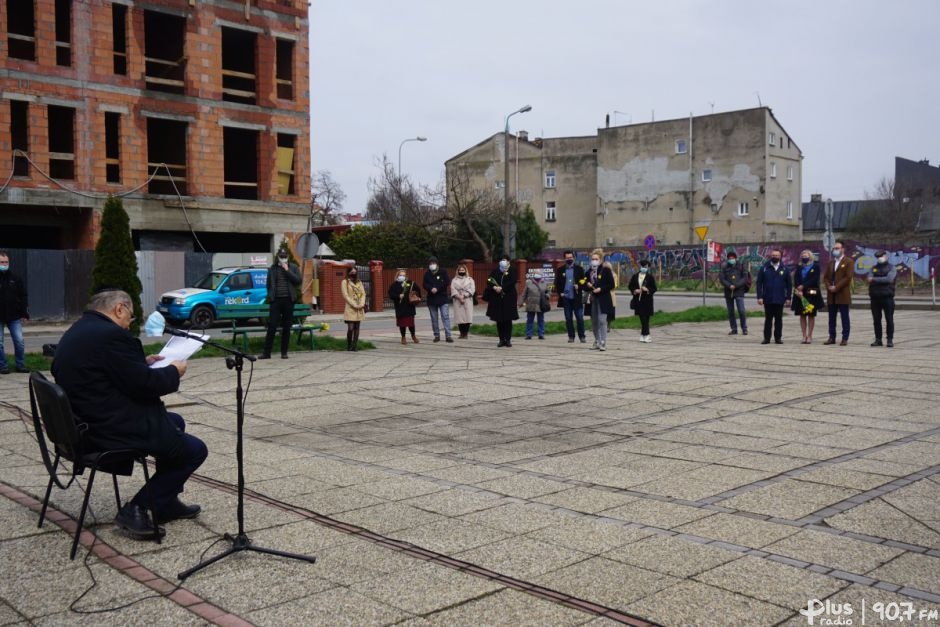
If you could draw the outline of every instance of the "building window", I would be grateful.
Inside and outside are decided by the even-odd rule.
[[[294,42],[282,39],[276,39],[276,71],[277,97],[280,99],[289,100],[293,100],[293,70]]]
[[[749,215],[749,206],[748,202],[739,202],[738,207],[737,216],[745,216]]]
[[[257,104],[256,80],[255,51],[257,38],[255,33],[244,30],[222,27],[222,98],[226,101],[237,102],[245,104]]]
[[[793,181],[794,177],[794,167],[790,164],[787,168],[787,180],[789,181]]]
[[[187,194],[187,122],[155,118],[147,118],[147,146],[148,176],[152,175],[148,188],[148,193],[159,194]]]
[[[793,201],[788,199],[787,204],[787,219],[793,219]]]
[[[60,66],[71,66],[71,16],[72,0],[55,0],[55,40],[56,64]]]
[[[681,140],[676,140],[675,145],[675,154],[687,154],[687,142],[683,139],[679,139]]]
[[[779,146],[782,150],[784,146],[784,138],[782,135],[779,139]]]
[[[495,180],[495,189],[504,189],[505,187],[505,182],[501,180],[497,180],[496,182]]]
[[[49,171],[52,178],[73,180],[75,176],[75,108],[49,105],[47,109],[48,113]]]
[[[776,178],[777,174],[777,167],[775,162],[771,162],[770,166],[770,177],[772,178]]]
[[[109,183],[120,183],[120,114],[115,112],[105,112],[105,134],[106,164],[106,181]]]
[[[552,239],[549,239],[547,243],[547,247],[552,248],[556,247],[556,240]]]
[[[296,136],[282,133],[277,133],[277,156],[276,160],[278,189],[278,193],[282,195],[293,195],[296,193],[294,184],[295,174],[295,152]]]
[[[7,14],[7,40],[8,56],[12,58],[35,61],[36,57],[35,32],[35,11],[34,0],[7,0],[6,4]]]
[[[28,102],[24,101],[10,100],[10,121],[11,143],[12,149],[28,154],[29,150],[29,139]],[[13,175],[23,177],[29,176],[29,164],[26,158],[22,156],[14,156],[13,169]]]
[[[186,18],[148,10],[144,12],[145,42],[145,73],[147,89],[179,94],[184,94],[185,63],[185,36]]]
[[[771,146],[776,146],[776,133],[774,132],[769,132],[768,135],[768,144]]]
[[[710,203],[710,208],[713,214],[718,214],[720,209],[719,204],[717,203]]]
[[[554,170],[548,170],[545,174],[545,188],[556,188],[556,176]]]
[[[556,203],[553,201],[547,201],[546,204],[546,222],[556,222]]]
[[[710,169],[703,169],[702,172],[702,181],[704,182],[708,182],[712,180],[712,170]]]
[[[112,12],[112,28],[113,70],[113,74],[123,75],[127,75],[127,39],[126,35],[127,13],[127,8],[125,5],[113,3],[111,6]]]
[[[224,198],[258,200],[258,131],[228,127],[224,127],[223,132],[224,187]]]

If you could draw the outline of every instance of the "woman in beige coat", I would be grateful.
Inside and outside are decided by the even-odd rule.
[[[341,290],[345,302],[344,319],[347,325],[347,351],[356,351],[361,323],[365,316],[366,297],[363,283],[359,280],[356,267],[352,265],[347,272],[347,277],[341,283]]]
[[[450,288],[455,322],[458,326],[460,339],[467,339],[474,314],[474,304],[475,284],[474,280],[469,274],[466,267],[462,264],[457,267],[457,275],[451,282]]]

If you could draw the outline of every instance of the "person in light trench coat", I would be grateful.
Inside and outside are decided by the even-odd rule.
[[[459,339],[467,339],[469,335],[469,330],[473,321],[474,309],[474,295],[476,291],[475,280],[470,276],[466,265],[460,264],[457,268],[457,274],[452,280],[450,286],[454,317],[459,331]]]

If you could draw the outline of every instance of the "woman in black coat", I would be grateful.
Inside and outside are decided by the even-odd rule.
[[[512,323],[519,318],[517,306],[517,274],[511,266],[508,257],[504,256],[499,260],[499,267],[491,272],[488,278],[483,296],[488,303],[486,315],[496,323],[499,336],[499,342],[498,347],[511,347]]]
[[[420,299],[421,291],[417,284],[408,280],[405,270],[399,270],[396,276],[396,281],[389,287],[388,296],[394,305],[396,316],[396,323],[401,333],[401,344],[406,344],[406,329],[410,332],[413,343],[419,343],[416,333],[415,322],[416,309],[415,304],[410,301],[410,294],[414,292]]]
[[[794,295],[791,306],[794,314],[800,316],[800,321],[803,337],[802,344],[811,344],[814,329],[816,313],[825,307],[820,286],[821,272],[819,264],[815,262],[813,252],[805,249],[800,255],[801,261],[794,273]],[[804,307],[803,298],[807,301],[811,308]]]
[[[654,312],[654,304],[653,295],[657,290],[655,279],[653,275],[649,270],[649,261],[644,259],[640,263],[640,270],[631,277],[629,284],[629,291],[633,295],[630,306],[640,318],[641,324],[641,342],[647,343],[651,342],[649,321]]]
[[[595,340],[592,349],[606,351],[608,325],[613,319],[615,312],[614,297],[613,290],[615,285],[612,270],[603,265],[603,252],[600,248],[591,253],[591,266],[584,277],[585,285],[584,291],[588,292],[590,300],[590,312],[592,324],[592,329]]]

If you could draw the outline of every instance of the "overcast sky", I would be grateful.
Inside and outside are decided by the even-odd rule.
[[[940,161],[939,0],[794,0],[770,3],[747,0],[540,0],[442,0],[310,0],[312,168],[330,170],[347,194],[346,212],[362,211],[368,198],[367,184],[384,152],[396,164],[401,140],[422,134],[429,141],[404,144],[401,171],[419,183],[433,185],[443,178],[444,161],[503,128],[505,115],[528,103],[534,110],[512,117],[512,130],[549,137],[595,134],[608,112],[616,124],[659,120],[754,107],[760,102],[769,107],[803,151],[804,200],[817,191],[838,201],[860,198],[884,176],[893,176],[894,156]]]

